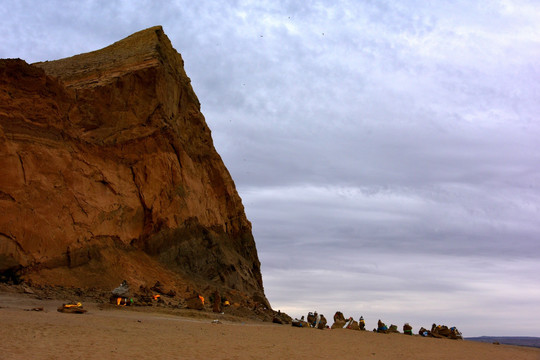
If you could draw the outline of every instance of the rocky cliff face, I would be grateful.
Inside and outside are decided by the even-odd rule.
[[[210,131],[200,111],[200,105],[183,68],[183,61],[159,26],[136,33],[104,49],[60,60],[29,65],[21,60],[0,60],[0,272],[17,271],[26,279],[35,283],[111,289],[125,278],[135,286],[150,286],[157,281],[180,292],[195,290],[207,295],[215,291],[239,297],[249,306],[253,302],[268,304],[264,295],[259,261],[250,225],[232,179],[213,145]]]

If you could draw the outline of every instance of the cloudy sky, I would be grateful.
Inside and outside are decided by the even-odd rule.
[[[101,48],[142,29],[160,24],[182,57],[217,147],[234,179],[252,224],[262,266],[265,291],[273,307],[298,317],[316,309],[331,319],[336,309],[356,318],[363,314],[370,329],[378,319],[401,326],[406,320],[416,329],[434,322],[457,326],[466,336],[489,335],[540,335],[540,59],[540,1],[414,1],[354,0],[296,1],[42,1],[2,0],[0,8],[0,58],[20,57],[29,62],[52,60]]]

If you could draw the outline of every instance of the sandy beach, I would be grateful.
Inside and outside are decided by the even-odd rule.
[[[62,300],[40,300],[24,294],[0,293],[0,359],[111,359],[116,358],[147,359],[298,359],[307,357],[318,359],[492,359],[540,359],[540,349],[421,337],[398,334],[383,334],[346,330],[317,330],[228,318],[223,315],[209,313],[190,317],[161,312],[152,308],[116,308],[95,303],[84,303],[87,314],[67,314],[57,312],[57,307],[62,304]],[[35,307],[44,309],[36,312]],[[221,323],[212,323],[217,319]]]

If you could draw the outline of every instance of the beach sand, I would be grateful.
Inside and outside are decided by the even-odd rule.
[[[63,303],[59,300],[40,300],[22,294],[0,293],[0,359],[224,359],[439,359],[506,359],[531,359],[540,360],[540,349],[433,338],[425,338],[400,334],[379,334],[341,329],[337,330],[323,330],[296,328],[286,325],[237,320],[233,321],[222,315],[206,314],[196,317],[186,317],[157,311],[153,308],[116,308],[95,303],[84,303],[87,314],[69,314],[57,312],[57,308]],[[220,324],[211,323],[221,316]],[[31,309],[43,307],[43,311],[32,311]]]

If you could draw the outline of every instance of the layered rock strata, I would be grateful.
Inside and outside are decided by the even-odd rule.
[[[200,105],[184,70],[181,55],[175,51],[161,27],[154,27],[134,34],[101,50],[64,59],[30,65],[21,60],[0,60],[0,273],[17,271],[20,276],[35,283],[85,287],[112,288],[125,279],[134,286],[151,286],[156,280],[180,292],[196,291],[209,294],[216,291],[243,298],[249,306],[251,302],[268,304],[264,294],[259,262],[251,227],[232,179],[213,145],[210,131],[200,110]]]

